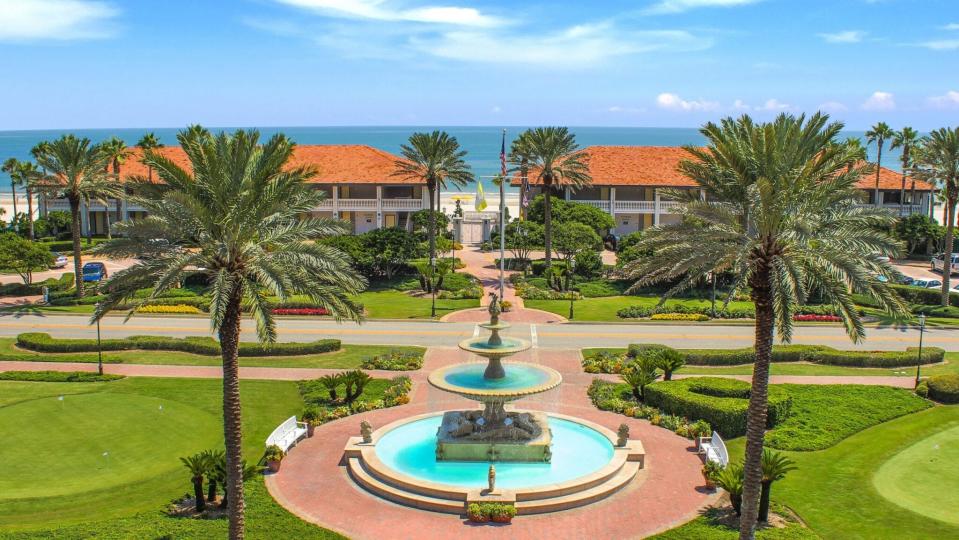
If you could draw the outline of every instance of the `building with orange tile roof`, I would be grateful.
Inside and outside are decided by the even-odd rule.
[[[691,154],[681,147],[646,146],[590,146],[585,149],[592,185],[578,190],[564,188],[556,194],[570,200],[590,204],[609,212],[614,218],[616,234],[622,235],[658,224],[677,220],[676,210],[679,203],[665,199],[664,190],[695,189],[697,184],[680,172],[678,166],[682,160],[692,158]],[[879,192],[882,205],[897,214],[928,213],[932,187],[924,182],[905,177],[900,173],[883,167],[879,169]],[[875,174],[869,174],[858,183],[863,192],[863,204],[875,204]],[[534,170],[529,174],[530,196],[542,191]],[[522,181],[517,172],[511,179],[511,185],[521,186]],[[899,204],[903,184],[905,191],[905,204]]]

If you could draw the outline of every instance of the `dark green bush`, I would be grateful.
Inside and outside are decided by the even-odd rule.
[[[49,371],[7,371],[5,372],[0,372],[0,380],[15,381],[42,382],[103,382],[123,379],[124,375],[108,374],[99,375],[97,372],[71,372]]]
[[[126,338],[106,339],[101,341],[101,348],[105,351],[134,350],[161,350],[176,351],[211,356],[216,356],[222,354],[218,342],[210,337],[195,337],[177,338],[158,336],[131,336]],[[310,342],[289,342],[269,344],[262,344],[254,342],[240,342],[239,355],[244,357],[265,356],[290,356],[325,353],[340,350],[341,341],[332,338]],[[98,348],[96,339],[66,339],[54,338],[46,333],[25,333],[17,335],[17,347],[39,352],[60,353],[85,352],[96,352]]]
[[[704,420],[725,437],[732,438],[744,435],[746,431],[746,413],[748,408],[749,384],[740,380],[708,377],[696,377],[671,381],[662,381],[646,386],[644,395],[646,403],[665,412],[695,420]],[[787,393],[778,387],[770,386],[769,391],[767,427],[771,428],[788,416],[791,405],[791,400]]]
[[[43,287],[48,287],[51,296],[57,292],[70,290],[74,285],[74,275],[71,271],[70,273],[65,273],[59,278],[49,278],[45,280],[29,284],[15,283],[0,285],[0,296],[23,296],[38,295],[42,294]]]
[[[918,357],[918,348],[909,348],[904,351],[846,351],[820,345],[778,345],[773,347],[772,362],[795,362],[802,361],[820,364],[853,367],[899,367],[916,365]],[[740,349],[681,349],[680,352],[685,355],[686,363],[690,365],[721,366],[751,364],[756,360],[752,347]],[[923,347],[921,365],[943,362],[945,351],[937,347]],[[631,344],[626,352],[630,356],[635,356],[640,349],[654,346],[663,347],[662,345],[644,344]]]
[[[628,282],[603,280],[582,282],[572,287],[573,289],[579,291],[583,296],[588,298],[595,297],[603,297],[623,295],[629,286]]]
[[[930,377],[924,381],[928,389],[928,398],[941,403],[959,403],[959,374],[944,374]]]
[[[914,315],[923,314],[930,317],[959,318],[959,308],[952,306],[944,307],[940,305],[915,305],[910,309]]]
[[[902,285],[890,285],[907,303],[925,305],[936,305],[941,303],[941,292],[939,288],[931,289]],[[959,293],[954,292],[950,292],[949,297],[949,304],[955,307],[959,307]],[[861,305],[868,305],[859,301],[861,295],[857,295],[856,300]]]

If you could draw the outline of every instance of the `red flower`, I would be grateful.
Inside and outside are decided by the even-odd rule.
[[[330,314],[325,308],[276,308],[272,310],[272,314],[277,315],[294,315],[317,316],[322,316]]]
[[[794,315],[793,320],[796,321],[829,322],[839,322],[842,320],[839,316],[833,315],[802,314],[797,314],[799,315]]]

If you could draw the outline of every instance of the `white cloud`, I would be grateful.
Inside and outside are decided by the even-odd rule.
[[[940,96],[935,96],[928,98],[929,104],[937,108],[959,108],[959,91],[951,90]]]
[[[107,23],[120,13],[117,9],[105,2],[84,0],[0,0],[0,41],[63,40],[92,39],[109,37],[113,32]]]
[[[775,98],[771,98],[766,101],[761,105],[755,108],[758,111],[784,111],[790,109],[791,105],[781,102]]]
[[[676,94],[668,93],[662,93],[657,96],[656,101],[657,106],[662,109],[678,111],[711,111],[719,108],[719,103],[705,100],[685,100]]]
[[[895,109],[896,105],[893,94],[888,92],[876,91],[862,104],[862,108],[866,110],[887,111]]]
[[[708,7],[732,7],[753,4],[763,0],[661,0],[660,2],[649,7],[645,12],[658,14],[671,13],[680,13],[694,9]]]
[[[387,0],[276,0],[281,3],[318,12],[333,17],[387,21],[399,21],[479,27],[489,27],[503,22],[498,18],[484,14],[475,8],[452,6],[428,6],[404,9]]]
[[[825,112],[829,112],[833,113],[842,112],[848,111],[848,107],[844,104],[840,102],[834,101],[828,101],[819,105],[818,109]]]
[[[950,23],[940,27],[944,30],[947,30],[952,31],[959,30],[959,23]]]
[[[863,31],[853,30],[847,30],[834,33],[822,33],[818,34],[822,39],[828,43],[844,44],[855,43],[859,43],[866,37],[867,33]]]
[[[954,50],[959,49],[959,40],[955,39],[951,39],[947,40],[936,40],[917,43],[916,46],[924,47],[928,49],[940,51],[947,50]]]
[[[747,111],[753,108],[740,99],[736,99],[733,104],[733,109],[740,111]]]

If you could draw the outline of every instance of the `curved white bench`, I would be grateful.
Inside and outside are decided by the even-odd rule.
[[[295,416],[291,416],[275,429],[266,440],[266,446],[276,445],[286,452],[302,438],[307,435],[307,430],[306,423],[297,421]]]
[[[715,462],[724,467],[728,466],[729,460],[728,453],[724,441],[717,432],[713,431],[710,437],[700,437],[699,444],[700,453],[705,455],[706,461]]]

